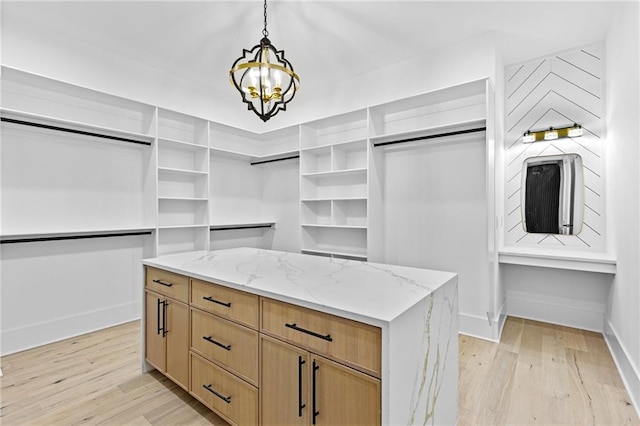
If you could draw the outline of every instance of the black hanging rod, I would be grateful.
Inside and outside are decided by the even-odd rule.
[[[374,143],[374,147],[383,146],[402,143],[418,141],[431,139],[459,135],[472,133],[486,131],[486,127],[480,127],[478,128],[474,128],[441,133],[421,136],[385,142]]]
[[[253,161],[249,164],[254,165],[269,163],[278,161],[282,161],[286,160],[299,158],[299,154],[294,155],[280,158],[278,158],[265,160],[261,160]]]
[[[135,231],[131,232],[122,232],[106,233],[92,234],[74,235],[58,236],[25,238],[1,239],[0,244],[24,243],[31,242],[38,242],[53,241],[68,240],[87,239],[128,236],[149,235],[153,232],[151,231]]]
[[[237,230],[246,229],[273,228],[273,224],[256,224],[254,225],[248,225],[226,226],[211,226],[209,231]]]
[[[5,117],[1,117],[1,121],[3,121],[16,124],[29,126],[70,133],[107,139],[125,142],[150,146],[152,142],[146,141],[142,141],[124,137],[109,135],[100,133],[81,130],[73,129],[70,128],[34,122]]]

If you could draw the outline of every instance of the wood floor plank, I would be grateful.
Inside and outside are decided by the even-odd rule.
[[[461,335],[459,339],[459,425],[640,425],[638,418],[602,336],[596,333],[516,318],[509,317],[506,322],[501,343],[495,343]],[[225,422],[156,370],[142,374],[140,366],[140,323],[136,321],[1,358],[4,376],[0,380],[0,423],[4,426],[38,425],[47,426],[95,425],[121,426],[228,425]]]

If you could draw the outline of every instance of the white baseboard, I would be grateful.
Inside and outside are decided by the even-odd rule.
[[[590,331],[603,332],[605,309],[604,303],[596,303],[572,299],[515,291],[506,291],[506,315],[561,325]]]
[[[633,363],[630,358],[627,351],[618,338],[615,329],[607,319],[604,323],[604,337],[611,353],[617,368],[621,376],[636,412],[640,418],[640,373],[638,369]]]
[[[1,331],[0,336],[2,356],[18,352],[91,332],[138,319],[141,317],[141,302],[133,302],[125,304],[56,319],[49,321]]]
[[[499,342],[503,326],[507,316],[503,313],[496,318],[492,318],[490,322],[488,317],[479,317],[471,314],[459,313],[459,333],[473,337],[495,342]]]

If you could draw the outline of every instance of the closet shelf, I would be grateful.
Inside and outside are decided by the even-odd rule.
[[[158,167],[158,171],[162,173],[172,174],[177,175],[189,175],[208,176],[208,173],[204,171],[192,170],[175,168],[165,167]]]
[[[486,118],[476,118],[462,121],[442,126],[425,127],[421,129],[404,132],[393,133],[371,136],[370,141],[376,146],[399,142],[405,142],[422,139],[430,139],[448,135],[453,132],[464,131],[468,132],[474,129],[486,130]]]
[[[332,201],[355,201],[359,200],[366,201],[368,197],[323,197],[321,198],[303,198],[302,197],[301,202],[311,202]]]
[[[245,160],[250,162],[251,165],[256,165],[291,159],[299,158],[299,150],[289,150],[266,155],[256,155],[256,154],[216,147],[210,147],[210,155],[218,155],[225,157]]]
[[[343,141],[332,143],[325,143],[318,145],[310,146],[302,148],[301,147],[301,151],[310,152],[317,151],[321,151],[327,149],[331,147],[341,147],[346,145],[355,144],[359,143],[366,142],[367,138],[354,138],[356,139],[351,139]]]
[[[308,178],[320,178],[334,176],[356,175],[361,174],[367,174],[367,168],[356,168],[354,169],[347,169],[339,170],[325,171],[309,173],[302,173],[301,176]]]
[[[172,197],[160,196],[159,195],[158,200],[163,200],[184,201],[197,201],[199,202],[204,201],[208,201],[208,198],[200,197]]]
[[[551,268],[582,271],[615,274],[617,269],[615,257],[604,253],[596,253],[573,251],[555,251],[547,249],[542,250],[533,248],[510,248],[504,248],[499,251],[499,262],[503,264],[510,264]]]
[[[111,128],[49,116],[10,109],[2,108],[0,114],[2,121],[48,129],[102,138],[119,141],[145,145],[151,145],[154,138],[150,135],[132,132]]]
[[[359,229],[366,230],[368,226],[362,225],[346,225],[324,224],[316,224],[304,223],[300,226],[305,227],[325,228],[344,229]]]
[[[174,147],[184,149],[189,149],[195,151],[203,151],[208,149],[207,145],[195,144],[197,143],[188,142],[172,139],[158,137],[158,141],[163,144],[173,145]]]
[[[188,228],[194,229],[201,228],[205,228],[209,226],[208,224],[184,224],[182,225],[160,225],[159,224],[158,229],[162,230],[165,229],[190,229]]]
[[[9,234],[0,235],[0,244],[30,242],[53,241],[61,240],[84,239],[114,237],[122,236],[149,235],[156,229],[153,227],[135,227],[133,228],[122,228],[102,229],[71,231],[43,232],[31,233]]]

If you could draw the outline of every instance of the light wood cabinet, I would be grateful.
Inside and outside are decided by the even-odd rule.
[[[324,424],[377,425],[381,423],[381,328],[362,323],[151,267],[147,267],[145,298],[145,359],[232,425],[309,425]]]
[[[191,307],[191,348],[207,358],[227,368],[232,372],[254,385],[258,385],[258,332],[229,321],[201,311]]]
[[[351,366],[379,378],[381,373],[381,332],[380,328],[286,303],[270,299],[262,298],[262,331],[273,336],[291,343],[295,345],[326,356]]]
[[[209,362],[196,354],[191,353],[191,386],[190,393],[207,406],[233,425],[258,425],[258,389],[213,363]]]
[[[188,369],[189,331],[189,308],[186,304],[151,291],[147,290],[145,298],[146,302],[145,314],[146,324],[145,330],[146,336],[146,346],[145,357],[148,362],[171,378],[184,389],[188,389],[189,378]]]
[[[332,425],[341,424],[374,426],[381,424],[381,393],[380,380],[335,362],[283,342],[262,335],[261,339],[262,357],[262,368],[260,388],[262,425]]]

